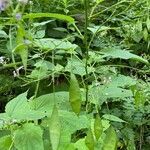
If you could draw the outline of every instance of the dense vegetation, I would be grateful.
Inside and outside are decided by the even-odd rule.
[[[0,0],[0,109],[0,150],[118,150],[150,150],[150,42],[150,0],[30,0]]]

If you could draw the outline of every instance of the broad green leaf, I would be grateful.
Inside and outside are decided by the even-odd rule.
[[[50,138],[52,146],[52,150],[58,150],[59,142],[60,144],[61,129],[60,121],[58,111],[56,105],[54,105],[53,111],[49,122],[49,126]]]
[[[97,140],[99,139],[103,131],[102,121],[101,120],[98,114],[97,113],[94,123],[94,130],[95,136]]]
[[[113,127],[112,126],[108,129],[107,130],[106,137],[105,137],[103,145],[103,149],[101,150],[117,150],[117,136],[115,131]]]
[[[68,147],[68,145],[71,141],[72,134],[74,134],[78,129],[78,131],[90,127],[90,121],[86,115],[81,115],[78,117],[75,113],[67,111],[59,111],[60,120],[62,129],[61,134],[59,149],[61,150],[69,148]]]
[[[11,119],[16,119],[23,120],[21,119],[25,120],[23,119],[27,120],[31,120],[43,118],[45,115],[45,113],[43,113],[31,110],[28,102],[27,101],[27,97],[26,99],[27,93],[26,91],[25,93],[21,94],[15,98],[11,100],[11,101],[7,103],[6,108],[5,106],[6,116],[7,116]]]
[[[71,72],[72,70],[72,73],[82,76],[84,76],[86,73],[85,67],[85,63],[81,60],[78,58],[78,59],[74,57],[75,58],[69,59],[71,58],[68,59],[67,64],[65,68],[65,71]]]
[[[104,118],[111,121],[120,122],[125,122],[125,121],[116,116],[108,114],[106,114],[102,116]]]
[[[145,59],[141,57],[131,53],[130,52],[126,50],[122,50],[114,47],[115,48],[107,48],[100,51],[101,54],[103,54],[103,57],[110,57],[114,58],[129,59],[133,59],[144,63],[149,64],[149,62]]]
[[[27,95],[27,92],[21,94],[20,95],[13,99],[9,102],[7,104],[5,108],[5,110],[7,114],[7,115],[11,117],[11,116],[18,115],[18,114],[30,109],[28,104],[27,103],[27,97],[26,99]]]
[[[79,85],[75,75],[73,74],[71,74],[70,81],[69,95],[69,99],[73,112],[74,112],[78,115],[79,115],[81,107],[81,94]]]
[[[90,101],[95,104],[99,104],[98,105],[103,103],[104,102],[109,98],[113,98],[115,100],[113,101],[120,100],[119,98],[133,97],[133,94],[131,90],[129,90],[121,88],[114,86],[107,85],[109,86],[99,85],[101,86],[94,87],[90,89],[89,88]]]
[[[35,125],[32,123],[27,123],[25,124],[21,127],[19,129],[15,130],[13,134],[14,136],[14,143],[15,147],[19,150],[44,150],[43,143],[43,141],[42,136],[43,132],[40,127]]]
[[[35,39],[34,44],[35,47],[38,47],[42,49],[43,50],[52,50],[56,49],[67,50],[73,50],[77,48],[77,45],[75,44],[70,43],[69,41],[57,39],[49,38],[45,38],[41,39]]]
[[[109,82],[111,83],[107,83],[111,86],[124,87],[128,87],[132,86],[136,84],[136,80],[130,77],[131,76],[126,76],[119,74],[120,75],[115,76],[117,75],[110,77],[112,76],[109,77],[111,81]]]
[[[67,129],[67,132],[68,130],[71,135],[73,133],[77,130],[81,130],[81,129],[90,127],[90,121],[86,115],[83,115],[77,116],[75,113],[63,110],[61,111],[59,111],[61,123],[63,129]]]
[[[12,143],[12,139],[10,135],[6,135],[8,136],[1,137],[0,140],[0,150],[9,150],[10,147]]]
[[[31,13],[26,15],[25,16],[24,14],[23,19],[27,19],[27,18],[31,19],[38,18],[45,18],[43,17],[48,18],[54,18],[66,21],[72,23],[74,23],[74,19],[72,17],[65,15],[53,13]]]
[[[31,101],[30,102],[30,107],[34,110],[40,112],[44,112],[42,113],[46,112],[46,114],[51,115],[52,113],[53,107],[56,102],[57,104],[57,106],[59,110],[69,110],[67,111],[71,110],[71,108],[69,104],[69,92],[63,91],[59,92],[57,92],[49,94],[46,94],[36,98]],[[55,95],[55,100],[54,97],[54,93]]]
[[[85,139],[85,143],[89,150],[94,150],[94,147],[95,143],[93,134],[90,128],[87,133],[87,135]]]

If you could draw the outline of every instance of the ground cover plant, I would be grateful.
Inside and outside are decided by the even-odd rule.
[[[0,109],[0,150],[149,150],[150,146],[150,40],[150,0],[47,0],[0,0]]]

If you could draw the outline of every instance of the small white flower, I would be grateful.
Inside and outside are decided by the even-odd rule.
[[[22,68],[23,70],[23,66],[20,67],[13,71],[13,73],[14,77],[18,77],[20,75],[19,72]]]
[[[0,64],[5,64],[5,58],[6,57],[2,56],[0,58]]]

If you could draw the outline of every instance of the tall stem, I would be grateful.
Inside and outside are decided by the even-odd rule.
[[[88,21],[88,0],[84,0],[85,14],[85,22],[84,37],[84,43],[85,47],[86,59],[85,69],[86,73],[86,79],[88,76],[88,64],[89,50],[88,46],[87,35]],[[88,102],[88,83],[86,83],[86,106]]]

